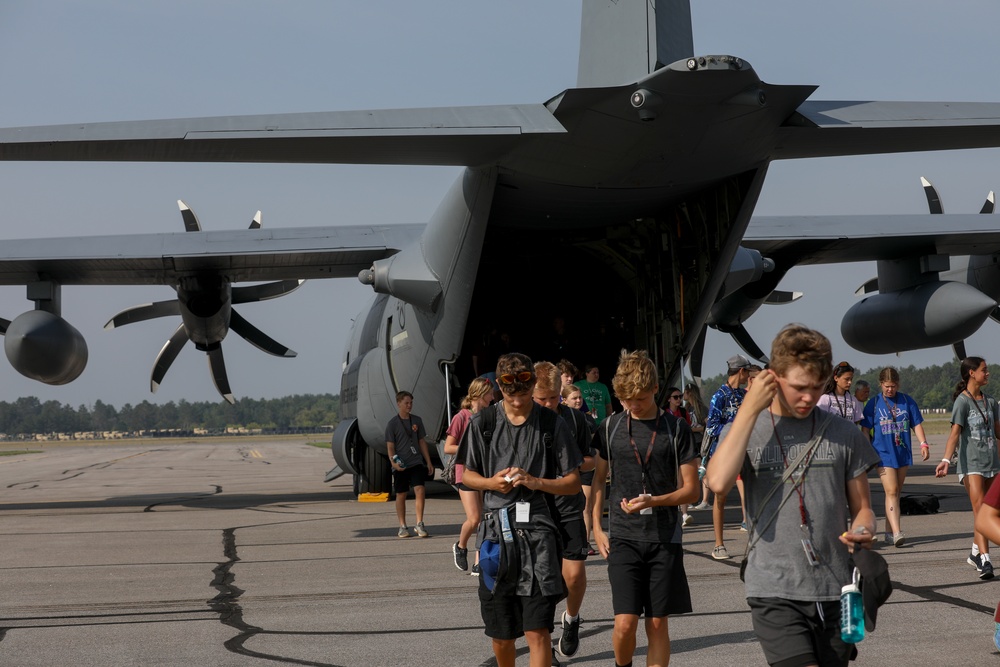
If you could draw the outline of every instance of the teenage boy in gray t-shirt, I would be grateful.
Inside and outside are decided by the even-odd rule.
[[[753,626],[769,664],[847,665],[854,647],[840,639],[840,590],[853,579],[848,557],[855,547],[870,548],[875,529],[875,518],[871,507],[867,472],[880,463],[872,447],[853,424],[814,409],[832,372],[831,346],[825,336],[800,325],[790,325],[779,333],[772,346],[770,370],[763,371],[755,380],[732,423],[725,428],[705,478],[714,493],[726,494],[740,472],[745,484],[751,546],[745,574],[746,590]],[[819,433],[819,442],[810,452],[807,444]],[[783,485],[782,478],[790,465],[793,471]]]

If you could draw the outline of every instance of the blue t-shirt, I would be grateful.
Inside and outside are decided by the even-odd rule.
[[[913,427],[922,423],[923,419],[920,411],[914,400],[904,393],[897,393],[894,399],[887,399],[880,393],[865,406],[861,425],[873,431],[873,445],[881,460],[881,467],[900,468],[912,465],[911,434]]]

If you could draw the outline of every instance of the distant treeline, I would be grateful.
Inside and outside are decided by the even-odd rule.
[[[951,409],[953,404],[952,396],[956,385],[960,379],[958,361],[952,363],[924,368],[917,368],[911,365],[906,367],[896,367],[900,376],[900,391],[913,397],[921,409]],[[863,372],[855,372],[855,383],[859,380],[865,380],[871,383],[873,395],[879,392],[878,375],[883,366]],[[989,364],[989,368],[992,381],[984,390],[989,395],[1000,397],[1000,366]],[[703,394],[706,404],[714,392],[726,379],[725,374],[711,378],[705,379],[703,385]]]
[[[247,398],[239,399],[234,406],[222,401],[190,403],[184,400],[158,405],[144,401],[136,405],[126,404],[118,409],[97,399],[91,406],[81,405],[77,408],[54,401],[41,402],[35,397],[20,398],[13,402],[0,402],[0,433],[11,435],[22,434],[67,433],[94,431],[121,431],[132,432],[173,429],[188,431],[203,429],[218,433],[228,428],[262,429],[268,431],[302,430],[337,424],[339,412],[339,395],[310,395],[256,400]]]

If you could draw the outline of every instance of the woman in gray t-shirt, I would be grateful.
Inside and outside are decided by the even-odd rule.
[[[997,447],[997,439],[1000,434],[1000,413],[996,399],[986,395],[981,389],[989,382],[989,373],[985,359],[978,357],[968,357],[962,361],[960,368],[961,379],[955,388],[951,431],[946,445],[944,457],[936,468],[936,477],[943,477],[947,475],[951,459],[957,448],[958,456],[957,471],[959,480],[967,490],[974,517],[1000,468]],[[977,568],[981,579],[992,579],[994,574],[989,552],[989,543],[985,536],[974,530],[974,542],[967,562]]]

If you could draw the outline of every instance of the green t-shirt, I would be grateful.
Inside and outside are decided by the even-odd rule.
[[[585,380],[582,380],[574,383],[581,391],[582,396],[587,405],[592,411],[597,410],[596,422],[599,424],[608,416],[607,407],[611,402],[611,397],[607,386],[600,382],[591,383]]]

